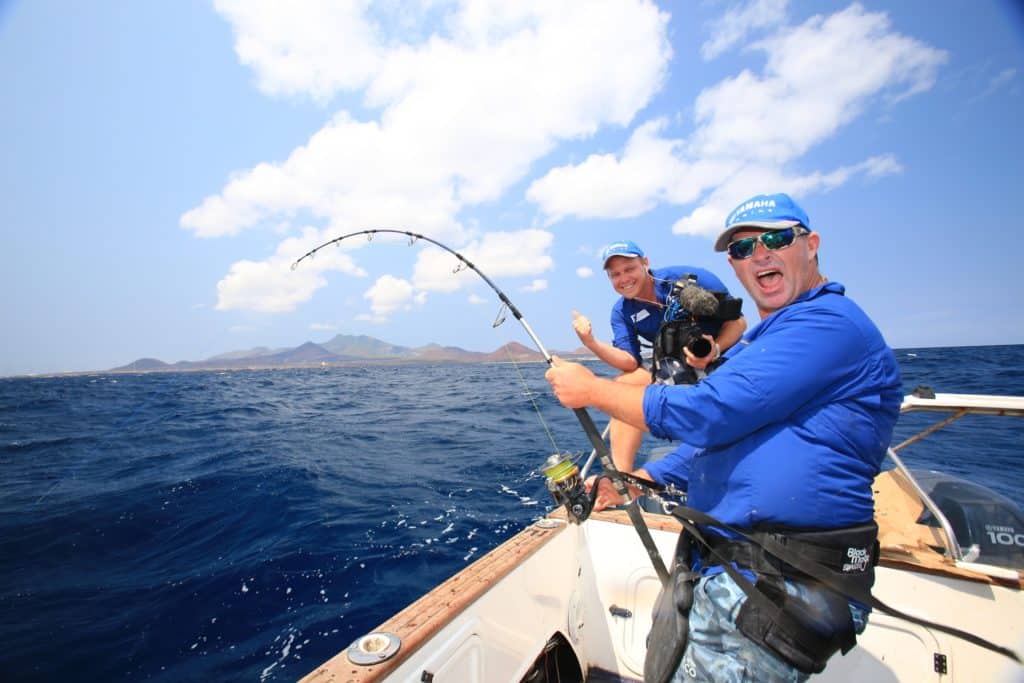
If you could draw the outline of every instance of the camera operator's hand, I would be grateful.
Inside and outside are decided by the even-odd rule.
[[[578,337],[585,346],[588,345],[594,341],[592,325],[589,319],[576,311],[573,311],[573,327]]]
[[[699,357],[694,354],[687,348],[682,348],[685,355],[687,364],[692,367],[699,370],[704,370],[721,355],[719,347],[712,336],[706,334],[701,336],[711,344],[711,351],[705,356]]]

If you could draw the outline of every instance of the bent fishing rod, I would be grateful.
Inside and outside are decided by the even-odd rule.
[[[609,450],[595,424],[585,408],[575,408],[573,412],[598,455],[605,472],[624,501],[624,506],[663,585],[668,583],[669,574],[635,500],[630,494],[621,474],[613,462]],[[292,264],[291,269],[295,270],[303,260],[313,257],[320,250],[353,237],[365,235],[369,241],[378,233],[405,235],[410,238],[409,247],[419,240],[431,243],[456,257],[463,265],[478,275],[497,295],[502,303],[522,326],[548,365],[553,368],[554,362],[552,357],[519,310],[502,290],[484,273],[463,255],[438,241],[424,235],[404,230],[382,228],[362,230],[346,234],[323,243],[303,255]],[[550,457],[543,470],[548,476],[549,488],[557,501],[566,505],[570,518],[582,522],[590,512],[579,476],[578,468],[562,456],[557,454]],[[500,311],[495,327],[503,320]]]

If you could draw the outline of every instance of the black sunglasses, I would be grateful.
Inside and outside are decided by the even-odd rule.
[[[732,258],[742,260],[752,257],[756,248],[756,244],[760,242],[768,250],[780,250],[791,246],[797,237],[808,234],[810,231],[802,225],[798,225],[776,230],[767,231],[758,235],[737,240],[728,244],[727,251]]]

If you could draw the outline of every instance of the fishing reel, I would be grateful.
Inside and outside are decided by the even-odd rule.
[[[570,523],[582,524],[592,513],[596,501],[598,486],[602,478],[611,478],[606,474],[599,475],[593,484],[591,492],[587,493],[578,468],[569,454],[555,454],[550,456],[539,470],[546,478],[546,484],[556,504],[565,506]],[[681,488],[670,483],[659,483],[624,472],[619,472],[615,475],[625,483],[638,489],[640,494],[652,498],[660,507],[660,511],[667,514],[676,506],[685,502],[687,495],[686,487]]]
[[[580,524],[588,518],[593,508],[594,500],[586,491],[578,467],[571,459],[569,454],[556,454],[550,456],[539,471],[546,476],[546,485],[556,503],[565,507],[570,522]]]

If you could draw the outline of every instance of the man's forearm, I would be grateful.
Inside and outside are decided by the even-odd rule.
[[[585,345],[591,351],[601,360],[612,367],[623,372],[631,372],[639,367],[637,360],[632,354],[609,344],[604,343],[595,339],[590,344]]]
[[[579,363],[567,362],[555,356],[545,375],[560,403],[570,408],[594,407],[621,421],[643,430],[647,429],[644,419],[643,401],[646,384],[634,384],[606,379],[597,376],[587,367]]]
[[[746,329],[745,318],[741,317],[736,320],[725,321],[722,326],[715,340],[718,345],[721,352],[723,352],[739,341]]]

